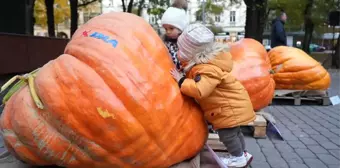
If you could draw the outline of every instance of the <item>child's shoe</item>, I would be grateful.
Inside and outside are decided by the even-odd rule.
[[[253,159],[253,156],[249,153],[246,151],[245,150],[244,154],[246,158],[247,162],[247,165],[245,167],[249,166]]]
[[[242,168],[246,166],[247,166],[247,160],[244,152],[243,151],[242,156],[236,157],[237,156],[232,156],[225,158],[222,159],[223,163],[229,168]]]

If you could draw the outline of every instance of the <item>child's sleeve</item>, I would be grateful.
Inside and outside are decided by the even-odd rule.
[[[196,99],[201,99],[206,97],[210,95],[216,87],[220,84],[221,80],[221,78],[218,72],[212,68],[206,68],[204,72],[200,72],[200,71],[195,75],[194,79],[186,78],[182,78],[179,82],[180,89],[182,93],[188,96],[192,97]]]

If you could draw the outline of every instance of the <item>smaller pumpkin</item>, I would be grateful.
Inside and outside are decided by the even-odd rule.
[[[271,67],[267,53],[265,49],[262,44],[253,39],[245,38],[231,45],[230,53],[231,53],[233,58],[234,64],[233,68],[232,73],[243,85],[247,90],[254,108],[254,110],[259,110],[267,106],[271,101],[273,97],[274,93],[275,83],[270,73]]]
[[[276,89],[302,90],[324,90],[329,88],[331,81],[330,75],[327,71],[322,65],[307,54],[303,51],[297,48],[284,46],[274,47],[271,51],[270,49],[269,55],[270,61],[274,71],[274,79],[276,83]]]

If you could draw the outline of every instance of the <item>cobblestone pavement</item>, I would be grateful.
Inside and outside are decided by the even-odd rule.
[[[252,168],[340,168],[340,105],[334,106],[290,106],[274,105],[265,109],[265,111],[270,112],[276,119],[278,128],[282,133],[285,141],[266,139],[255,139],[251,137],[246,137],[247,149],[250,153],[254,155],[254,159],[251,165]],[[332,78],[332,85],[329,91],[331,96],[340,95],[340,74],[338,70],[337,72],[331,72]],[[29,166],[16,162],[15,164],[11,163],[0,165],[1,168],[29,168]]]
[[[246,140],[247,150],[254,155],[254,159],[251,165],[252,168],[340,168],[340,105],[334,106],[282,106],[274,105],[266,108],[265,111],[270,112],[275,118],[277,122],[277,126],[283,135],[285,141],[265,139],[255,139],[247,136]],[[340,95],[340,72],[331,72],[332,78],[332,85],[329,91],[331,96]]]

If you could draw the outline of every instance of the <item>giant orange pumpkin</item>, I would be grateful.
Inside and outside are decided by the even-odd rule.
[[[48,165],[55,164],[66,167],[89,168],[139,167],[148,168],[156,168],[167,167],[194,156],[203,146],[207,137],[207,128],[202,114],[200,110],[191,99],[184,98],[181,94],[177,84],[170,75],[169,70],[174,67],[161,40],[151,27],[141,18],[131,14],[123,13],[110,13],[96,17],[78,29],[67,46],[64,54],[44,65],[36,74],[34,85],[36,93],[42,104],[38,108],[32,98],[33,92],[28,86],[24,86],[9,99],[1,117],[1,131],[8,149],[21,160],[37,165]]]
[[[276,89],[302,90],[324,90],[329,88],[331,80],[329,74],[325,68],[322,65],[307,54],[303,51],[297,48],[284,46],[274,47],[269,53],[269,56],[272,67],[275,72],[274,77],[276,84]]]
[[[260,43],[253,39],[245,38],[231,45],[230,52],[232,55],[234,63],[232,73],[244,86],[247,90],[253,104],[254,110],[259,110],[267,106],[271,101],[273,97],[275,88],[275,83],[270,73],[271,67],[267,53],[264,47]]]

